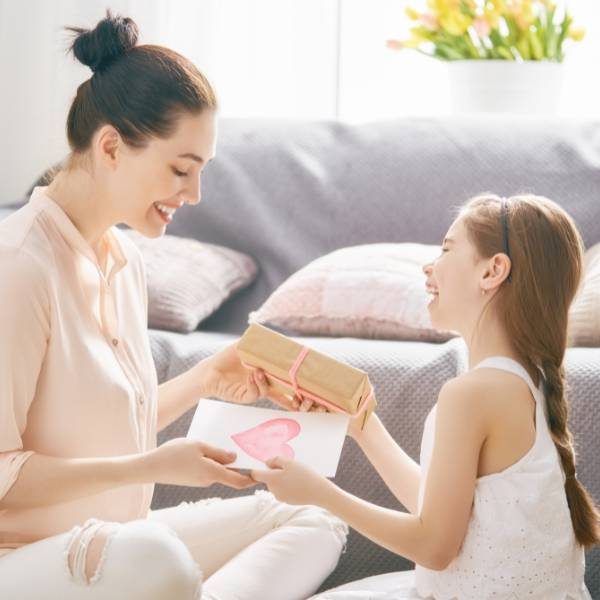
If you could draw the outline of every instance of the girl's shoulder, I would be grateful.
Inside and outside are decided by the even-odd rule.
[[[489,431],[512,429],[530,418],[532,409],[535,405],[535,400],[527,382],[521,377],[511,372],[492,368],[481,367],[461,374],[447,382],[444,387],[449,386],[453,398],[463,397],[468,404],[468,408],[473,416],[477,416],[487,424]]]
[[[491,417],[495,418],[500,414],[506,414],[507,408],[516,409],[523,405],[526,410],[534,399],[528,384],[523,378],[511,372],[492,368],[481,367],[461,374],[447,381],[442,387],[439,395],[450,396],[450,400],[466,402],[471,410],[481,414],[490,413]]]

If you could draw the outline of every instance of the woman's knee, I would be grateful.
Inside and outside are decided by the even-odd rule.
[[[280,516],[276,519],[278,526],[290,526],[299,527],[316,532],[320,535],[324,534],[333,538],[338,541],[341,546],[345,546],[349,529],[346,523],[328,511],[320,507],[312,505],[303,505],[293,506],[277,501],[270,492],[260,490],[255,493],[259,500],[260,506],[271,505],[267,510],[274,510],[278,512]]]
[[[325,509],[315,506],[308,505],[301,506],[299,511],[291,517],[287,524],[292,525],[302,525],[316,529],[321,532],[325,532],[339,542],[341,546],[345,546],[349,530],[348,525],[336,516]]]
[[[67,566],[72,579],[88,584],[92,584],[100,578],[101,567],[106,555],[105,549],[110,538],[120,525],[119,523],[105,522],[95,519],[88,519],[82,526],[78,526],[73,529],[68,540],[66,552]]]
[[[104,579],[104,583],[129,591],[127,597],[132,600],[141,599],[150,600],[174,597],[191,600],[198,597],[202,578],[201,572],[186,546],[169,527],[162,523],[140,520],[124,523],[106,523],[90,520],[72,537],[69,552],[69,568],[73,577],[91,585]]]

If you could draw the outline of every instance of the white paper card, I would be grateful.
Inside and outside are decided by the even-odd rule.
[[[235,452],[237,456],[235,462],[228,464],[229,468],[252,469],[265,469],[264,459],[277,454],[300,461],[326,477],[335,477],[350,417],[341,414],[293,412],[233,404],[215,400],[201,399],[196,409],[187,437],[205,442],[216,447]]]

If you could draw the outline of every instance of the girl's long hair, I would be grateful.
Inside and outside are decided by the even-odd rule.
[[[485,306],[477,323],[492,303],[517,355],[538,386],[543,375],[550,433],[560,457],[565,478],[565,490],[575,536],[579,544],[587,548],[600,542],[600,514],[591,496],[576,476],[576,459],[572,435],[568,426],[569,402],[563,362],[568,341],[568,318],[570,306],[579,289],[583,270],[584,244],[575,222],[563,208],[548,198],[531,195],[518,195],[507,199],[508,250],[511,261],[511,281],[504,280],[499,290]],[[473,198],[458,208],[458,215],[464,224],[469,238],[481,258],[489,258],[504,251],[501,207],[502,198],[492,194],[484,194]]]

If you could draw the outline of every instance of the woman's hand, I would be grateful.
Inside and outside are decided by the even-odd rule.
[[[198,487],[206,487],[216,483],[220,483],[236,489],[243,489],[257,484],[252,478],[224,466],[235,460],[236,455],[221,449],[210,446],[202,442],[185,438],[175,438],[144,454],[142,463],[147,470],[151,480],[157,483]]]
[[[319,505],[324,501],[325,497],[335,486],[327,479],[301,463],[282,457],[276,457],[266,462],[270,470],[252,470],[250,474],[253,480],[266,484],[270,492],[280,501],[295,505],[302,504],[310,504]]]
[[[317,412],[326,412],[325,408],[317,405],[309,400],[300,401],[297,399],[280,392],[269,385],[264,373],[261,369],[245,367],[242,363],[236,349],[237,342],[232,344],[196,365],[199,377],[203,378],[205,395],[217,397],[236,404],[251,404],[262,398],[266,398],[284,409]]]
[[[242,364],[236,349],[237,341],[197,364],[194,368],[197,372],[197,378],[202,380],[202,387],[204,395],[216,397],[237,404],[251,404],[262,398],[267,398],[286,409],[291,409],[293,405],[291,399],[275,390],[268,384],[261,369],[247,368]]]

